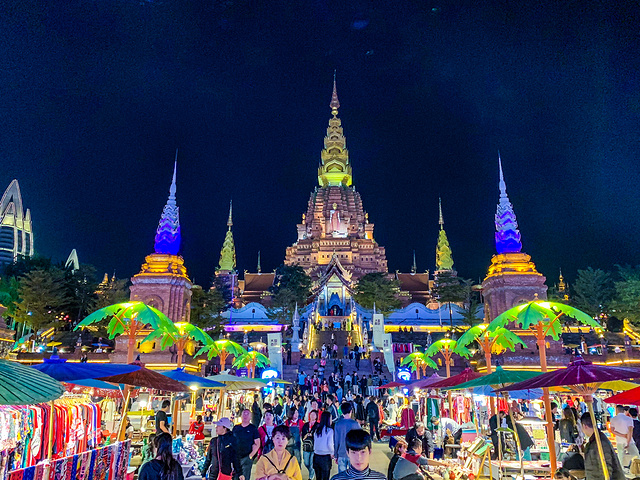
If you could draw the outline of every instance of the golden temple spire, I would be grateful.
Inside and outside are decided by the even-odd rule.
[[[332,115],[324,142],[324,148],[321,153],[321,159],[320,166],[318,170],[318,180],[321,187],[336,186],[350,186],[352,183],[352,171],[346,146],[346,141],[341,124],[341,120],[337,117],[340,104],[338,99],[335,75],[334,71],[333,91],[330,106]]]
[[[230,232],[232,225],[233,227],[232,214],[232,200],[230,200],[230,204],[229,213],[227,224],[228,225],[228,229]]]

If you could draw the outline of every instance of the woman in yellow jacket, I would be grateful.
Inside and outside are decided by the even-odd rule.
[[[288,427],[284,425],[279,425],[274,428],[272,432],[272,440],[275,447],[269,452],[259,458],[256,467],[256,480],[302,480],[301,470],[297,459],[289,453],[286,449],[290,436],[290,432]]]

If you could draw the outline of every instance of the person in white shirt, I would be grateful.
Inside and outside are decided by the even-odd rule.
[[[625,468],[629,466],[631,459],[640,455],[636,446],[633,440],[633,419],[625,414],[624,407],[621,405],[616,405],[616,416],[613,417],[610,422],[611,429],[615,436],[617,454],[621,464]]]
[[[334,455],[334,432],[331,426],[331,415],[328,411],[324,411],[321,415],[320,420],[314,434],[314,449],[313,466],[317,480],[329,480],[331,472],[332,462]]]

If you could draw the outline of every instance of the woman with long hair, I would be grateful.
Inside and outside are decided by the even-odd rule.
[[[184,480],[182,469],[178,461],[174,459],[172,451],[172,438],[170,434],[166,433],[161,433],[155,437],[154,442],[156,453],[156,457],[152,460],[144,464],[141,468],[138,480]]]
[[[321,415],[320,420],[314,434],[314,450],[313,467],[315,471],[317,480],[329,480],[332,464],[332,458],[334,455],[334,432],[331,426],[331,414],[327,411],[323,411]]]
[[[315,476],[315,472],[313,468],[314,444],[314,434],[317,426],[318,410],[310,410],[308,417],[308,422],[304,423],[301,431],[303,458],[304,463],[309,472],[309,480],[314,480]]]
[[[578,437],[578,431],[577,426],[574,415],[570,407],[565,407],[563,410],[563,418],[559,421],[558,426],[559,431],[562,442],[570,444],[575,444]]]

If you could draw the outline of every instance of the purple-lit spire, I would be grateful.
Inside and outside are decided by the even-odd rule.
[[[179,251],[181,239],[179,219],[179,209],[176,203],[176,181],[177,159],[177,149],[176,152],[176,160],[174,164],[174,171],[168,199],[163,211],[157,230],[155,238],[155,253],[162,254],[177,255]]]
[[[496,249],[498,254],[515,253],[519,253],[522,249],[521,236],[518,227],[516,216],[514,212],[513,207],[508,198],[502,169],[501,160],[499,154],[499,172],[500,178],[499,183],[500,197],[495,218],[496,231],[495,236]]]

